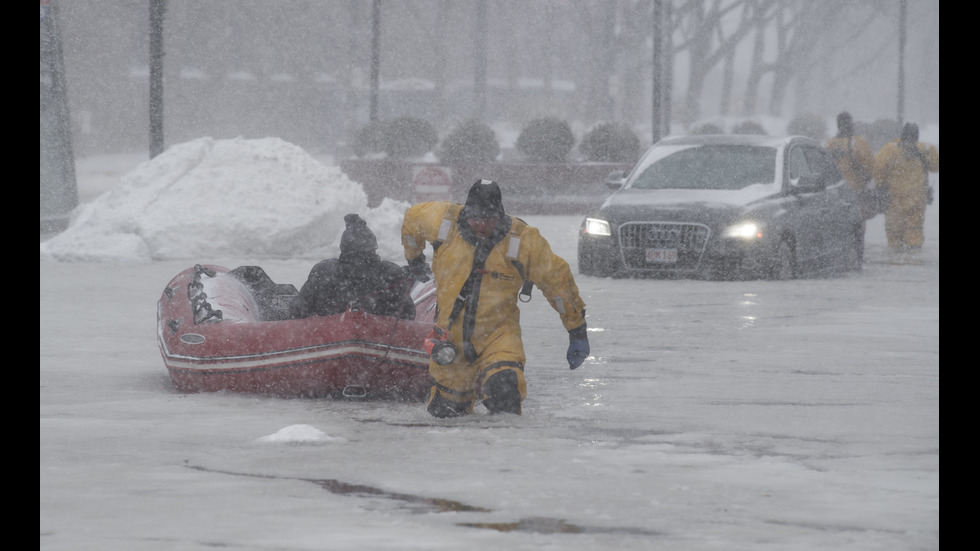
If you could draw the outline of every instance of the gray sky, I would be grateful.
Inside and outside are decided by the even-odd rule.
[[[371,28],[371,0],[302,0],[283,2],[214,0],[207,2],[170,0],[165,25],[165,89],[168,142],[210,135],[217,137],[278,135],[308,145],[339,140],[366,120]],[[502,92],[492,97],[488,118],[506,118],[520,126],[536,116],[553,115],[587,127],[600,120],[613,119],[648,128],[650,116],[650,1],[546,0],[487,0],[487,77],[492,87],[528,89],[551,81],[554,93],[538,87],[537,98],[517,100]],[[71,114],[81,151],[120,148],[146,139],[149,0],[92,0],[60,3]],[[382,100],[382,116],[416,115],[432,121],[443,135],[455,123],[472,115],[477,0],[382,1],[381,42],[381,85],[412,82],[441,88],[442,103],[432,101],[431,90]],[[799,64],[809,67],[805,86],[794,81],[777,107],[783,117],[809,112],[831,119],[839,110],[849,109],[859,121],[898,116],[898,0],[867,0],[837,3],[841,12],[831,26],[816,26],[815,58]],[[905,76],[905,119],[938,124],[939,17],[937,0],[909,0]],[[771,77],[763,78],[754,112],[743,112],[745,86],[753,42],[750,34],[740,42],[735,59],[729,118],[770,116]],[[699,121],[719,116],[724,77],[721,61],[708,73],[700,99]],[[688,49],[676,55],[671,93],[675,123],[684,119]],[[774,62],[777,52],[775,26],[769,25],[764,58]],[[774,4],[792,15],[808,3],[782,0]],[[611,110],[597,109],[595,90],[611,95]],[[612,31],[611,57],[603,59],[603,28]],[[677,18],[686,17],[685,2],[671,2]],[[687,36],[680,30],[673,35],[674,47],[682,46]],[[359,96],[347,96],[350,82],[361,87]],[[604,26],[609,5],[615,8],[610,26]],[[706,0],[700,4],[709,9],[715,2]]]

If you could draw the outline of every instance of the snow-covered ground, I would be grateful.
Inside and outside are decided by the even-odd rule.
[[[578,371],[566,368],[566,332],[540,295],[522,307],[529,392],[522,417],[477,414],[457,420],[432,420],[419,403],[278,399],[224,393],[185,395],[173,390],[155,341],[155,304],[169,278],[193,263],[261,264],[276,281],[300,285],[316,259],[335,255],[344,212],[360,211],[379,235],[382,255],[401,263],[397,232],[405,204],[391,202],[370,210],[356,185],[282,141],[195,141],[172,148],[156,161],[141,164],[139,155],[79,159],[77,176],[83,203],[66,233],[40,243],[40,544],[41,550],[425,550],[494,549],[521,550],[923,550],[939,548],[939,197],[927,212],[926,245],[918,255],[897,258],[886,251],[882,216],[869,221],[867,263],[862,273],[792,282],[640,281],[578,277],[587,308],[593,354]],[[525,216],[574,267],[579,216]],[[938,144],[938,130],[922,139]]]

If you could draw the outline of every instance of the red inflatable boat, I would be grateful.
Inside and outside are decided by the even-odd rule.
[[[434,324],[435,283],[416,284],[413,291],[417,309],[416,320],[405,320],[352,311],[330,316],[283,320],[285,308],[297,289],[291,284],[275,284],[259,266],[244,266],[231,270],[215,265],[198,265],[181,272],[168,283],[157,305],[158,341],[163,360],[177,389],[183,392],[232,391],[286,397],[342,396],[352,398],[385,398],[419,400],[425,397],[429,388],[428,356],[422,343]]]

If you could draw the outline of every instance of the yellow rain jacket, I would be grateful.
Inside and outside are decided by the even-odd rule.
[[[861,193],[868,181],[872,178],[874,158],[867,141],[860,136],[852,137],[834,137],[829,139],[826,146],[835,160],[841,174],[856,193]]]
[[[899,140],[886,143],[874,158],[874,178],[877,186],[885,186],[889,192],[890,201],[885,215],[886,236],[890,247],[921,247],[924,241],[923,228],[927,198],[928,172],[939,172],[939,153],[935,146],[919,142],[915,144],[916,149],[906,152]]]
[[[898,140],[886,143],[874,158],[874,177],[877,185],[885,185],[889,190],[891,204],[905,208],[920,206],[924,208],[926,204],[926,195],[925,186],[928,172],[939,172],[939,153],[935,146],[920,142],[915,143],[920,155],[906,155],[901,144]]]
[[[470,402],[478,398],[475,393],[484,379],[504,369],[513,369],[517,374],[522,398],[526,395],[523,368],[526,359],[522,343],[518,299],[525,279],[538,286],[552,307],[557,311],[566,330],[576,329],[584,325],[584,305],[567,262],[552,252],[550,246],[537,230],[517,218],[505,217],[493,236],[485,240],[484,247],[494,242],[482,267],[477,267],[471,294],[457,305],[457,299],[474,269],[477,244],[469,241],[460,234],[458,216],[463,206],[446,201],[415,204],[406,212],[402,227],[402,241],[406,259],[413,260],[423,254],[427,243],[432,243],[434,251],[431,266],[437,289],[437,326],[448,330],[449,340],[457,346],[458,354],[455,362],[445,367],[430,361],[429,371],[440,391],[455,402]],[[450,321],[455,306],[458,310],[455,319]]]

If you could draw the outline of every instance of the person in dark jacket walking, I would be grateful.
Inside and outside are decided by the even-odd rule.
[[[349,309],[364,311],[372,314],[413,320],[417,312],[410,292],[416,280],[406,269],[392,262],[381,259],[377,253],[377,238],[364,221],[356,214],[347,214],[345,218],[346,228],[341,239],[339,258],[322,260],[313,267],[305,284],[290,305],[290,318],[301,318],[315,316],[327,316],[342,313]]]

